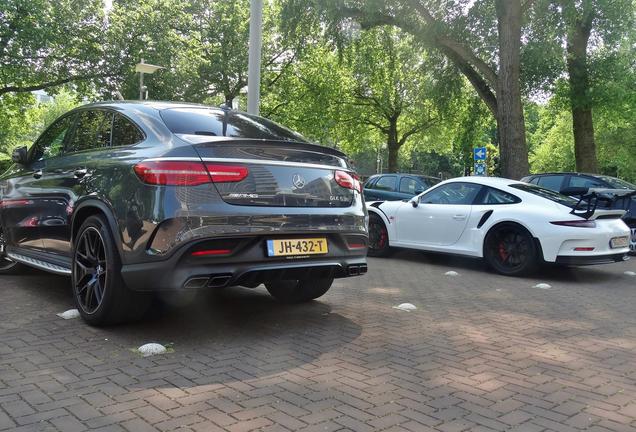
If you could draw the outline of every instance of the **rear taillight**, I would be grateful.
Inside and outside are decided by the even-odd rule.
[[[554,225],[572,227],[590,228],[594,228],[597,226],[596,225],[595,221],[585,220],[573,220],[569,221],[555,221],[549,222]]]
[[[209,164],[206,164],[207,169],[213,182],[219,183],[224,182],[237,182],[241,181],[247,177],[249,173],[248,167],[237,165]]]
[[[220,183],[227,182],[238,182],[248,177],[249,171],[247,167],[234,165],[212,164],[204,164],[200,162],[176,161],[144,161],[134,165],[134,171],[141,181],[148,184],[157,185],[194,186],[212,182]]]
[[[211,182],[210,177],[203,163],[197,162],[173,161],[143,161],[134,166],[134,170],[140,180],[147,184],[160,185],[194,186]]]
[[[359,178],[356,174],[350,174],[344,171],[337,170],[334,175],[334,179],[338,185],[344,188],[355,190],[361,193],[361,184]]]

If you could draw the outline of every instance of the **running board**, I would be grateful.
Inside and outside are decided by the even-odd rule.
[[[7,256],[13,260],[36,268],[49,272],[61,275],[70,276],[72,271],[69,268],[30,257],[18,254],[12,252],[8,252]]]

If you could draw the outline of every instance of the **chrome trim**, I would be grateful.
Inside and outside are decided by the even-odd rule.
[[[301,167],[323,169],[327,169],[331,170],[336,169],[350,172],[354,172],[349,167],[343,166],[329,165],[315,164],[300,162],[277,161],[271,160],[248,159],[238,158],[203,158],[177,157],[161,157],[146,159],[143,161],[194,161],[198,162],[202,161],[207,162],[234,163],[250,164],[273,165],[280,166]]]
[[[6,255],[13,260],[45,271],[61,275],[70,276],[71,274],[71,270],[67,268],[40,260],[26,256],[10,252]]]

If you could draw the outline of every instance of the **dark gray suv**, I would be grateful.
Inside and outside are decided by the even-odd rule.
[[[263,283],[273,296],[283,302],[305,302],[323,295],[335,279],[366,273],[367,227],[360,182],[342,152],[309,143],[299,135],[269,120],[235,111],[198,105],[156,102],[107,102],[83,106],[67,113],[53,123],[29,150],[20,147],[13,154],[14,165],[0,177],[0,273],[13,273],[25,265],[71,276],[75,302],[84,320],[95,325],[119,322],[141,315],[148,303],[148,292],[164,290],[215,289],[235,285],[255,287]]]

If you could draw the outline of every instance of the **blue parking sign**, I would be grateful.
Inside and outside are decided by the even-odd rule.
[[[486,176],[486,165],[483,163],[475,163],[474,166],[474,175],[479,176]]]
[[[473,149],[474,151],[474,160],[477,161],[482,161],[486,160],[487,156],[487,148],[485,147],[478,147]]]

